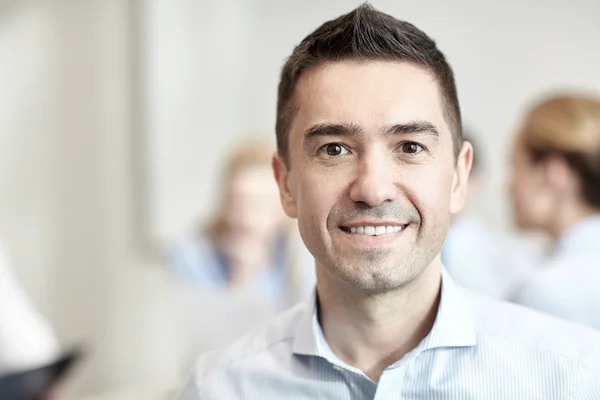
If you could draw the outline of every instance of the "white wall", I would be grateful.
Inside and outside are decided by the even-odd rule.
[[[48,311],[51,295],[47,281],[52,273],[46,266],[46,260],[53,256],[52,226],[54,217],[48,200],[51,196],[52,186],[49,181],[54,171],[54,152],[46,150],[53,145],[51,138],[42,134],[50,117],[47,107],[49,100],[49,86],[52,79],[51,72],[44,67],[49,57],[49,34],[50,28],[45,13],[27,6],[19,7],[10,2],[0,4],[0,233],[4,245],[23,267],[18,271],[30,288],[36,301],[44,311]]]
[[[142,75],[142,121],[147,142],[148,194],[149,202],[148,212],[150,235],[156,239],[167,241],[199,218],[205,217],[213,206],[220,176],[220,162],[227,152],[228,144],[250,132],[247,122],[249,105],[244,86],[248,77],[243,71],[250,55],[248,44],[255,21],[251,12],[251,1],[232,0],[219,2],[213,1],[181,0],[174,2],[167,0],[150,0],[140,3],[140,71]],[[271,138],[271,126],[258,127]],[[250,102],[263,102],[261,98],[253,98]]]
[[[353,7],[358,1],[253,1],[143,0],[142,21],[150,22],[142,32],[147,41],[140,60],[147,63],[137,76],[132,37],[134,26],[130,0],[28,0],[0,2],[0,233],[18,268],[18,272],[41,310],[47,312],[65,343],[84,341],[94,351],[75,381],[77,392],[92,392],[118,386],[146,385],[161,386],[172,382],[176,375],[175,333],[171,323],[170,288],[165,269],[145,257],[136,243],[138,189],[136,131],[134,77],[147,84],[141,124],[146,128],[147,161],[150,234],[165,240],[184,229],[192,218],[215,201],[218,161],[231,141],[248,132],[273,132],[276,88],[280,68],[293,46],[318,24]],[[541,91],[559,86],[586,86],[600,90],[600,23],[600,2],[595,0],[504,2],[448,2],[440,0],[405,2],[372,1],[383,10],[416,23],[435,38],[455,68],[465,120],[483,133],[482,143],[490,173],[483,212],[499,225],[506,226],[507,206],[502,194],[508,136],[524,104]]]

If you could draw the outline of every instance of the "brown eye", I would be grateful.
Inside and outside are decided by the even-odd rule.
[[[422,151],[423,150],[422,146],[416,143],[410,142],[406,143],[401,144],[401,149],[403,153],[412,154],[416,154]]]
[[[320,149],[320,151],[331,157],[335,157],[344,155],[348,153],[348,150],[342,145],[338,143],[332,143],[324,145]]]

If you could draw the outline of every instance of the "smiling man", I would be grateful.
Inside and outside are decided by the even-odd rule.
[[[285,313],[260,330],[241,339],[228,349],[203,356],[180,399],[532,399],[600,399],[600,341],[598,333],[516,306],[473,295],[457,288],[440,263],[440,252],[453,214],[462,210],[473,155],[471,145],[462,139],[460,113],[452,70],[432,40],[414,26],[364,5],[321,26],[298,45],[283,68],[278,96],[277,123],[278,154],[274,157],[273,166],[285,212],[298,220],[303,241],[316,259],[317,289],[311,300]]]

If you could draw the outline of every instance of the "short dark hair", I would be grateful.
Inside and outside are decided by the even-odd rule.
[[[352,11],[333,20],[326,22],[305,38],[294,50],[282,69],[278,92],[276,127],[277,145],[279,153],[289,167],[288,139],[290,127],[298,107],[294,97],[296,86],[302,72],[309,68],[328,62],[348,60],[367,61],[397,61],[408,62],[427,69],[434,75],[440,86],[444,101],[445,116],[453,134],[454,152],[456,157],[462,148],[462,127],[460,110],[453,72],[445,57],[430,37],[410,23],[399,20],[374,8],[368,4],[363,4]]]

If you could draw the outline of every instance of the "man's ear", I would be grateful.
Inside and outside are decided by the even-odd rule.
[[[297,218],[297,207],[295,198],[291,188],[291,175],[285,162],[281,156],[276,152],[273,156],[272,161],[272,166],[275,178],[279,188],[280,196],[280,200],[283,207],[284,211],[289,218]]]
[[[466,200],[468,186],[468,182],[473,160],[473,147],[467,140],[462,144],[462,148],[457,158],[454,170],[453,184],[452,186],[450,204],[450,210],[452,214],[456,214],[463,210]]]

